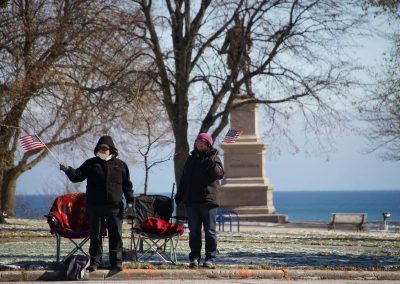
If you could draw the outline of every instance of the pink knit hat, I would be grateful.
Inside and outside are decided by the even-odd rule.
[[[209,144],[209,146],[213,145],[213,140],[210,134],[206,133],[201,133],[197,136],[196,141],[201,140],[199,141],[203,141]]]

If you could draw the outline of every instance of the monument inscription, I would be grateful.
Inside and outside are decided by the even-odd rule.
[[[261,166],[257,164],[231,164],[230,167],[233,168],[258,168]]]

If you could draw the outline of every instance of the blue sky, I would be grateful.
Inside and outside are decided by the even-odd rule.
[[[335,141],[336,152],[328,153],[329,159],[324,155],[304,154],[301,148],[299,154],[292,155],[284,151],[281,155],[273,155],[267,154],[267,170],[266,175],[274,186],[274,190],[278,191],[293,190],[380,190],[400,190],[400,162],[381,161],[376,154],[364,154],[366,147],[366,139],[353,133],[337,133]],[[56,190],[62,188],[67,181],[64,173],[59,171],[58,164],[49,157],[38,166],[22,175],[17,182],[17,194],[41,194],[60,193]],[[382,53],[386,51],[388,44],[383,38],[376,38],[362,39],[358,43],[363,46],[356,48],[350,52],[364,64],[371,66],[377,65],[381,61]],[[172,163],[166,163],[152,170],[150,177],[150,192],[170,192],[174,180]],[[136,192],[143,192],[143,170],[139,164],[128,164]],[[84,182],[80,188],[84,190]],[[78,167],[79,163],[71,166]],[[191,140],[189,145],[193,145]]]
[[[374,154],[364,154],[362,149],[365,149],[365,142],[362,137],[352,136],[342,137],[337,139],[337,151],[329,155],[329,160],[326,160],[325,156],[312,156],[303,154],[293,155],[284,155],[271,158],[267,163],[267,175],[271,177],[271,181],[274,185],[276,190],[376,190],[393,189],[400,190],[400,163],[379,160]]]

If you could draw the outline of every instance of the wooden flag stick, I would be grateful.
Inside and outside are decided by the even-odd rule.
[[[51,156],[58,164],[62,164],[55,156],[52,152],[47,146],[41,139],[38,134],[35,133],[34,135],[36,136],[45,147],[49,152]]]

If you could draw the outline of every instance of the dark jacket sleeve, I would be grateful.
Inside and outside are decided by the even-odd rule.
[[[209,159],[211,159],[210,168],[208,169],[208,173],[211,180],[214,181],[222,179],[224,176],[224,172],[222,164],[220,158],[216,155],[213,157]]]
[[[187,166],[188,162],[188,160],[191,158],[189,157],[185,163],[180,180],[177,188],[177,192],[174,199],[175,199],[175,202],[177,205],[181,203],[182,202],[185,195],[186,187],[185,183],[185,179],[184,174],[185,176],[185,170]]]
[[[177,188],[177,192],[174,199],[175,199],[175,203],[178,205],[182,202],[183,196],[183,178],[181,177],[179,184]]]
[[[125,170],[125,174],[123,182],[123,191],[126,202],[129,203],[133,202],[134,198],[133,193],[133,187],[132,183],[130,179],[129,169],[127,165],[124,163],[123,163]]]
[[[88,163],[86,160],[79,168],[75,169],[71,167],[68,167],[68,170],[65,172],[68,177],[70,180],[70,181],[75,183],[84,181],[87,177],[87,169]]]

